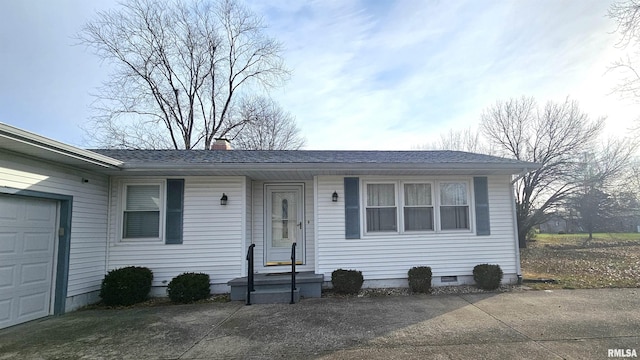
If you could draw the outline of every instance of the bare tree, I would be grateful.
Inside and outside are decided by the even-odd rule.
[[[636,157],[636,158],[632,159],[630,165],[627,169],[626,175],[622,179],[625,185],[627,191],[629,191],[639,198],[640,198],[640,159]]]
[[[602,129],[604,118],[592,122],[587,115],[580,110],[577,103],[569,100],[560,103],[550,102],[540,109],[533,98],[523,97],[499,102],[484,111],[481,117],[482,130],[487,139],[494,147],[497,154],[515,159],[539,163],[541,168],[521,175],[516,184],[516,210],[520,247],[526,247],[526,236],[534,226],[544,222],[548,212],[558,205],[579,186],[580,182],[576,177],[580,166],[580,155],[589,150]]]
[[[90,48],[103,60],[115,66],[110,78],[98,91],[95,106],[98,113],[93,119],[91,133],[102,146],[132,148],[182,148],[209,147],[215,137],[222,137],[244,125],[245,121],[236,111],[239,95],[280,85],[289,77],[281,57],[282,45],[264,34],[265,26],[260,18],[233,0],[203,0],[189,1],[134,0],[121,3],[117,10],[99,12],[94,20],[88,23],[78,35],[79,42]]]
[[[483,139],[479,130],[469,127],[462,130],[455,130],[451,129],[446,133],[442,133],[437,141],[427,144],[415,146],[416,149],[449,150],[463,151],[476,153],[491,154],[493,150]]]
[[[621,36],[617,46],[624,48],[631,47],[634,51],[633,56],[626,55],[613,63],[610,70],[616,70],[624,73],[624,77],[615,89],[621,96],[631,98],[640,102],[640,75],[637,62],[640,51],[638,45],[640,45],[640,0],[628,0],[626,1],[619,1],[612,4],[609,9],[608,16],[617,22],[617,30]]]
[[[301,135],[294,118],[289,112],[285,112],[280,106],[271,99],[264,97],[257,97],[244,100],[240,107],[240,115],[245,123],[244,127],[239,131],[234,139],[234,146],[240,149],[251,150],[298,150],[305,146],[306,140]]]

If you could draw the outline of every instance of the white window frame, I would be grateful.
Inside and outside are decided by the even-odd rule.
[[[401,188],[400,192],[399,197],[401,201],[401,209],[402,209],[400,217],[401,220],[400,233],[420,234],[421,233],[433,233],[437,231],[437,222],[436,220],[437,216],[436,211],[437,213],[436,205],[437,203],[435,195],[435,182],[431,181],[417,180],[403,180],[398,182]],[[429,230],[405,230],[405,226],[404,211],[405,207],[416,208],[423,208],[429,206],[409,206],[405,204],[405,191],[404,187],[408,184],[427,184],[431,186],[431,200],[432,204],[430,206],[433,212],[433,229]]]
[[[397,234],[400,229],[399,201],[398,194],[399,191],[398,186],[399,181],[387,180],[375,180],[373,181],[363,181],[361,189],[361,202],[362,206],[361,217],[361,222],[363,229],[363,234],[368,235],[380,235]],[[394,207],[396,210],[396,230],[380,231],[367,231],[367,208],[391,208],[391,206],[368,206],[367,199],[368,194],[367,187],[369,185],[394,185]]]
[[[473,232],[475,219],[473,210],[474,206],[473,199],[471,192],[474,191],[469,180],[447,179],[436,181],[436,187],[435,191],[437,198],[436,202],[437,206],[436,214],[437,220],[436,228],[439,233],[469,233]],[[441,192],[441,188],[442,184],[449,184],[452,183],[458,183],[465,184],[466,188],[466,200],[468,211],[467,211],[469,227],[461,229],[442,229],[441,219],[442,219],[441,207],[446,205],[442,205]]]
[[[149,180],[142,180],[138,181],[122,181],[119,202],[119,210],[118,239],[122,242],[163,242],[164,240],[166,201],[166,184],[164,180],[159,180],[155,181]],[[158,237],[136,238],[124,238],[124,216],[126,208],[126,203],[128,187],[133,185],[146,185],[159,186],[159,226]]]

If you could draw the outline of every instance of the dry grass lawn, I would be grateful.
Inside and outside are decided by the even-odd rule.
[[[555,289],[559,288],[572,289],[619,287],[640,287],[640,233],[622,234],[610,233],[612,234],[594,234],[593,240],[587,242],[588,234],[569,234],[565,235],[545,234],[538,234],[534,242],[529,242],[527,248],[521,250],[521,262],[524,279],[555,279],[557,284],[539,283],[526,285],[538,289]]]

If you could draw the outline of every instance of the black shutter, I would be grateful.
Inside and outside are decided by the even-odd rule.
[[[167,179],[166,206],[166,220],[165,243],[168,244],[182,244],[183,240],[183,214],[184,192],[184,179]]]
[[[490,235],[490,221],[489,210],[488,187],[487,177],[474,177],[475,206],[476,228],[476,235]]]
[[[360,239],[360,222],[359,224],[360,217],[359,212],[360,212],[359,189],[359,178],[355,177],[345,177],[344,180],[345,204],[345,238],[350,239]]]

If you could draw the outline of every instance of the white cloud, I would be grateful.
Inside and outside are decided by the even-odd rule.
[[[287,89],[275,95],[295,116],[308,138],[310,148],[409,148],[415,144],[431,141],[450,128],[465,128],[476,123],[482,110],[497,100],[524,95],[534,96],[542,103],[548,100],[562,100],[568,96],[595,106],[584,107],[596,117],[616,111],[618,102],[607,96],[611,84],[602,78],[610,59],[609,53],[615,40],[611,21],[604,16],[608,5],[597,1],[588,2],[524,1],[512,2],[430,2],[426,3],[404,2],[377,4],[372,8],[369,2],[307,3],[302,11],[306,15],[299,18],[300,8],[277,17],[282,29],[295,29],[274,34],[289,44],[288,59],[294,70],[294,76]]]

